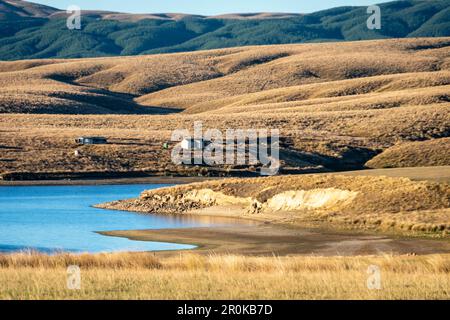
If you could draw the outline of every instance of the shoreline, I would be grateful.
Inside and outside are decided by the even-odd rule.
[[[234,206],[228,207],[217,206],[198,210],[182,214],[199,218],[203,217],[235,219],[240,223],[230,226],[204,227],[169,229],[152,229],[97,232],[105,236],[121,237],[138,241],[150,241],[194,245],[193,249],[180,250],[150,251],[157,256],[166,257],[176,256],[182,253],[191,253],[203,255],[221,255],[226,254],[252,256],[361,256],[390,254],[397,255],[413,255],[446,254],[450,253],[450,241],[443,239],[418,238],[364,230],[353,230],[335,229],[325,225],[312,226],[295,223],[285,216],[279,217],[269,214],[255,216],[247,215],[242,215],[242,209]]]
[[[212,180],[231,178],[237,177],[209,177],[187,176],[147,176],[145,177],[102,178],[82,179],[65,179],[43,180],[15,180],[11,181],[5,180],[0,180],[0,186],[54,186],[77,185],[112,185],[135,184],[182,184]],[[399,177],[409,178],[414,181],[450,182],[450,166],[436,166],[432,167],[412,167],[396,168],[374,169],[365,169],[350,171],[341,171],[318,173],[305,173],[305,175],[335,175],[358,176],[376,176]],[[295,174],[299,176],[304,174]],[[283,175],[286,176],[293,176],[291,175]]]
[[[450,242],[447,236],[449,228],[447,217],[449,213],[446,184],[439,185],[434,182],[413,181],[405,179],[382,177],[353,177],[349,175],[312,175],[212,181],[199,184],[152,190],[142,193],[140,198],[107,203],[96,206],[105,209],[132,211],[144,214],[155,213],[237,218],[255,220],[260,222],[257,226],[208,228],[114,231],[101,234],[125,237],[129,239],[167,242],[196,245],[196,254],[205,252],[257,255],[294,255],[303,254],[326,255],[418,254],[450,253]],[[430,173],[428,168],[422,172]],[[380,201],[385,205],[380,207]]]
[[[176,177],[154,176],[149,177],[131,178],[96,179],[75,179],[53,180],[34,180],[10,181],[0,180],[0,187],[5,186],[64,186],[105,185],[117,185],[140,184],[185,184],[215,179],[208,177]]]
[[[216,219],[220,218],[235,219],[240,222],[235,225],[197,228],[162,229],[152,230],[122,230],[97,233],[107,236],[125,237],[131,240],[163,242],[181,244],[196,245],[195,249],[163,251],[154,252],[160,255],[173,255],[182,252],[190,252],[204,254],[216,253],[221,254],[266,255],[323,255],[327,256],[346,255],[417,254],[450,253],[450,241],[439,239],[415,237],[402,234],[392,234],[380,231],[370,230],[347,230],[340,228],[339,224],[331,223],[323,223],[312,224],[307,221],[300,221],[298,212],[282,212],[282,214],[272,212],[248,213],[248,208],[232,204],[193,209],[184,212],[183,216],[189,215],[196,219]],[[146,183],[181,184],[211,180],[215,179],[203,177],[142,177],[144,178],[89,180],[50,181],[54,184],[47,184],[48,181],[36,181],[33,185],[85,185]],[[351,172],[338,172],[326,175],[368,176],[368,171],[376,176],[380,175],[384,176],[398,174],[401,170],[403,178],[407,172],[410,177],[414,175],[416,179],[425,176],[434,181],[438,172],[446,173],[438,177],[445,177],[450,174],[449,167],[431,167],[427,168],[412,168],[355,171]],[[20,181],[24,187],[31,181]],[[315,174],[318,178],[324,174]],[[100,207],[100,208],[112,210],[112,208]]]
[[[203,255],[222,255],[226,254],[252,256],[376,256],[388,254],[393,255],[415,255],[446,254],[450,253],[450,242],[443,240],[420,239],[410,238],[396,238],[383,235],[372,235],[359,232],[354,233],[337,231],[320,232],[310,228],[289,228],[281,226],[262,225],[254,227],[221,227],[174,229],[141,230],[98,232],[105,236],[120,237],[138,241],[164,242],[191,245],[195,245],[195,249],[155,251],[149,251],[158,256],[168,257],[186,253],[193,253]]]

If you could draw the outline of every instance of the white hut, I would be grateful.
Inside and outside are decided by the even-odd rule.
[[[185,150],[192,150],[190,151],[198,150],[202,150],[207,146],[207,142],[202,139],[194,139],[190,138],[192,139],[183,139],[181,142],[181,148]]]

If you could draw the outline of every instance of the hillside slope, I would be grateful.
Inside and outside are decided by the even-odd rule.
[[[66,26],[66,11],[18,0],[0,0],[0,60],[12,60],[49,58],[71,58],[145,54],[190,51],[253,45],[283,44],[313,42],[346,41],[393,38],[416,37],[435,37],[450,36],[450,3],[445,0],[422,1],[418,0],[395,1],[381,4],[383,26],[381,30],[368,30],[366,24],[367,16],[366,7],[340,7],[309,14],[232,14],[212,17],[180,14],[130,14],[96,11],[83,11],[82,20],[82,30],[68,30]]]
[[[375,110],[424,105],[447,103],[450,81],[450,38],[433,38],[435,39],[391,40],[340,43],[246,47],[185,53],[128,57],[61,60],[53,59],[0,62],[0,112],[15,113],[62,113],[66,114],[131,113],[165,113],[170,112],[199,113],[206,112],[223,114],[248,112],[267,113],[299,113],[327,111]]]
[[[6,1],[2,0],[0,2],[0,20],[11,20],[23,18],[47,18],[51,16],[56,13],[60,13],[60,10],[55,8],[30,2],[18,0],[10,0]]]
[[[389,148],[366,163],[367,167],[374,168],[413,167],[417,167],[426,165],[441,166],[450,166],[450,138],[444,138],[440,139],[435,139],[431,140],[402,143]],[[445,156],[441,156],[443,152]]]
[[[194,121],[203,121],[204,127],[224,130],[230,128],[279,128],[282,138],[281,156],[284,172],[320,172],[361,169],[372,158],[393,146],[409,142],[448,138],[450,131],[450,38],[426,38],[364,41],[358,42],[247,47],[183,53],[128,57],[59,60],[53,59],[0,62],[0,154],[0,172],[50,173],[81,172],[156,172],[163,175],[186,173],[196,175],[215,175],[214,170],[192,167],[179,169],[171,162],[170,152],[160,147],[170,139],[173,130],[181,128],[191,129]],[[448,150],[433,144],[434,156],[429,158],[426,152],[418,153],[415,161],[393,154],[394,166],[447,164]],[[86,134],[101,135],[110,138],[110,145],[81,148],[83,156],[76,157],[73,152],[79,148],[74,142],[75,137]],[[239,168],[228,166],[220,169],[222,175]],[[144,113],[159,114],[176,113],[171,115],[126,115]]]

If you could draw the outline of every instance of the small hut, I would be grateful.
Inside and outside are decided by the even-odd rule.
[[[183,139],[181,142],[181,148],[185,150],[195,151],[196,150],[202,150],[210,144],[212,142],[201,139],[194,139],[190,138],[192,139]]]
[[[75,140],[76,142],[76,143],[85,145],[100,144],[107,144],[107,138],[103,137],[96,137],[90,136],[88,137],[80,137]]]

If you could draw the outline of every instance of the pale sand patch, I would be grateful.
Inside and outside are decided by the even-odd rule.
[[[280,193],[269,199],[268,200],[265,208],[276,211],[287,211],[307,209],[330,208],[336,208],[351,203],[358,193],[346,190],[342,190],[334,188],[325,188],[327,189],[299,190],[292,190]]]

